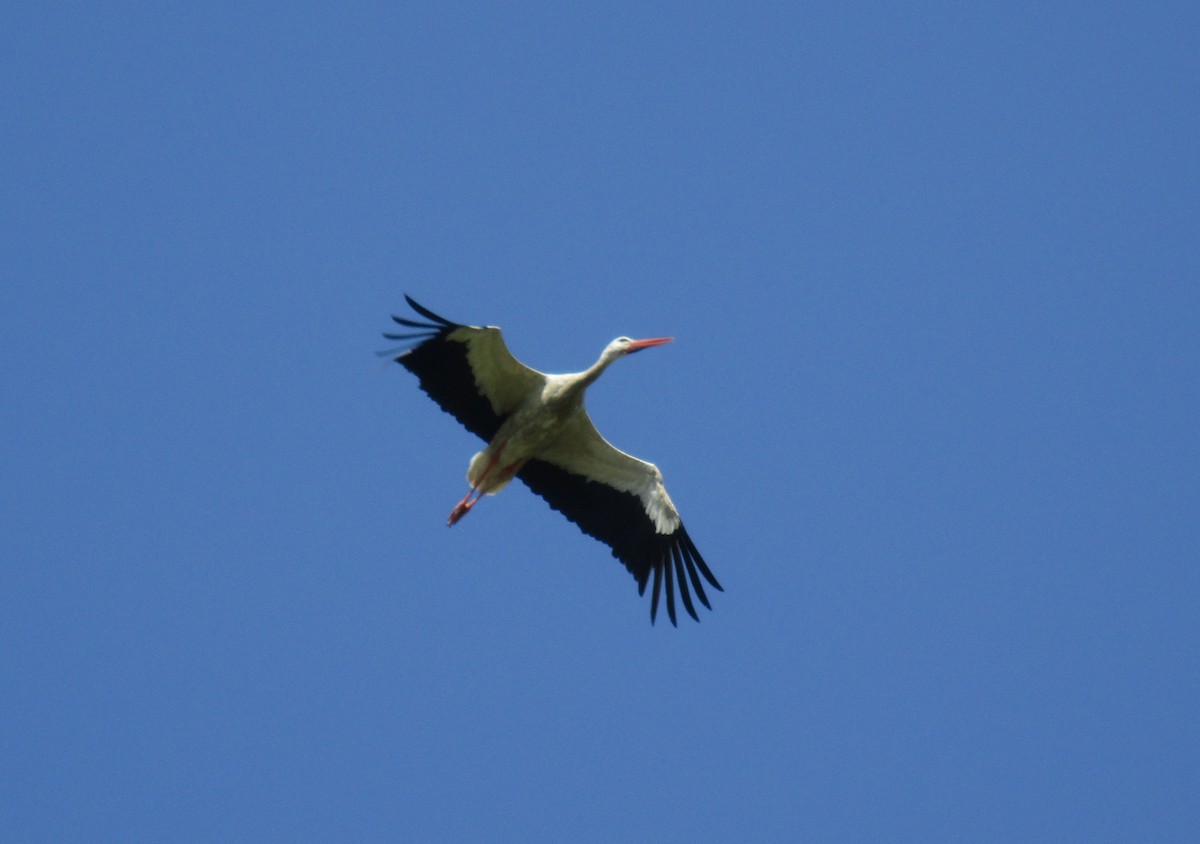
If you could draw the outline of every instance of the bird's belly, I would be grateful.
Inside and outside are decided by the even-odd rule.
[[[560,427],[558,419],[536,418],[529,421],[510,418],[487,447],[473,456],[468,469],[467,480],[472,486],[487,494],[494,494],[507,485],[526,462],[537,453],[540,448],[555,437]],[[523,422],[524,424],[510,426],[510,422]]]

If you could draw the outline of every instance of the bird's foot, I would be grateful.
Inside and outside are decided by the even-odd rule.
[[[477,493],[473,490],[454,507],[449,516],[447,522],[447,526],[453,526],[464,516],[468,513],[473,506],[478,501],[478,497],[473,498],[471,497]]]

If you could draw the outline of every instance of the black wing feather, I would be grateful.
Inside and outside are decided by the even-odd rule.
[[[452,322],[434,313],[418,303],[409,295],[405,293],[405,298],[410,307],[419,314],[424,317],[439,325],[453,329],[453,328],[464,327]],[[413,324],[399,320],[405,324]]]
[[[668,616],[673,626],[677,626],[675,603],[675,591],[673,585],[673,568],[671,562],[669,553],[664,552],[663,557],[659,564],[663,568],[664,574],[664,583]]]
[[[660,593],[662,577],[662,566],[654,568],[654,577],[651,601],[651,621],[653,626],[655,622]],[[644,594],[645,581],[642,581],[639,586],[639,595]]]
[[[686,565],[690,580],[696,593],[696,596],[705,607],[711,610],[711,606],[705,593],[694,562],[690,556],[686,553],[686,549],[680,547],[680,551]]]
[[[687,567],[699,596],[704,596],[693,563],[715,589],[723,590],[696,550],[682,523],[670,534],[658,534],[637,496],[589,479],[536,458],[528,461],[517,475],[531,490],[573,522],[585,533],[610,546],[613,556],[622,562],[638,583],[639,593],[643,595],[651,573],[655,575],[651,599],[651,621],[655,620],[662,581],[665,576],[667,612],[672,624],[676,623],[673,581],[678,580],[685,609],[698,620],[689,596],[682,569],[676,561],[676,553]],[[706,597],[701,597],[702,604],[711,609]],[[675,579],[673,568],[679,570],[679,577]]]
[[[676,581],[679,587],[680,596],[687,612],[694,620],[699,621],[697,614],[690,596],[684,569],[684,565],[679,545],[671,545],[671,554],[673,558],[676,575]]]
[[[422,330],[418,332],[399,334],[384,334],[389,339],[400,340],[421,339],[418,344],[396,356],[395,360],[418,377],[420,386],[443,410],[456,418],[470,431],[485,440],[492,440],[504,420],[495,413],[489,401],[480,391],[468,361],[468,347],[466,343],[446,339],[450,333],[465,326],[447,320],[428,310],[406,295],[407,302],[416,312],[431,321],[424,323],[398,316],[391,317],[397,324]]]

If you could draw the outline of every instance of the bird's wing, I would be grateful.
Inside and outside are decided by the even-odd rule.
[[[522,364],[507,350],[500,328],[461,325],[442,318],[422,306],[406,295],[407,303],[428,323],[393,315],[394,322],[416,331],[384,334],[387,339],[402,341],[419,340],[416,345],[395,355],[395,351],[384,352],[419,377],[420,386],[442,409],[455,417],[469,430],[485,440],[491,440],[507,416],[515,410],[527,396],[542,389],[546,379],[544,374]]]
[[[659,468],[612,447],[599,433],[582,409],[567,421],[563,430],[550,446],[542,449],[516,474],[528,487],[591,536],[610,546],[614,557],[621,561],[635,578],[643,595],[652,571],[654,576],[651,600],[651,621],[655,618],[664,579],[668,616],[675,625],[675,582],[685,609],[695,619],[699,621],[688,588],[689,580],[702,605],[711,609],[700,576],[715,588],[723,591],[688,535],[664,485]]]

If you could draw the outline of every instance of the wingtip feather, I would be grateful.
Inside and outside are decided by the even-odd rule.
[[[681,526],[681,540],[696,563],[699,570],[710,584],[719,591],[725,591],[710,570],[687,533]]]
[[[668,616],[673,626],[677,626],[677,621],[674,594],[672,565],[670,560],[665,551],[663,556],[658,563],[659,568],[663,570],[664,576]]]
[[[444,327],[454,327],[456,324],[438,315],[416,302],[411,296],[406,293],[405,296],[406,301],[412,309],[422,316]]]
[[[676,573],[676,579],[678,583],[680,595],[686,611],[696,622],[700,620],[695,609],[689,593],[682,555],[678,545],[672,545],[671,554]],[[665,563],[670,565],[671,561]]]
[[[651,607],[650,612],[652,625],[655,624],[660,594],[662,575],[661,567],[654,568],[654,578],[651,599]]]

